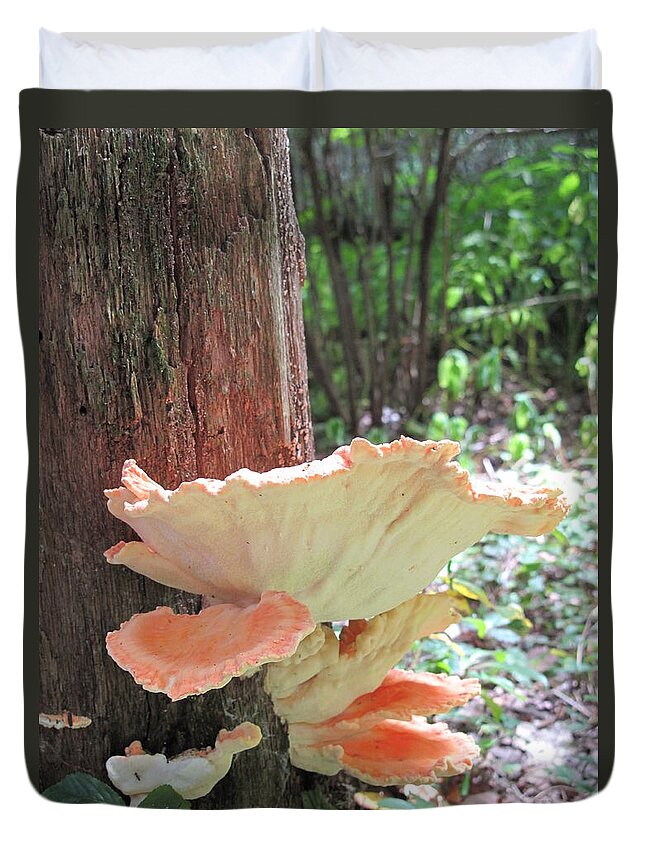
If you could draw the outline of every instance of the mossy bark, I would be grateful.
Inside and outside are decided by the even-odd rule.
[[[92,717],[88,729],[41,730],[41,783],[44,787],[79,769],[105,778],[104,761],[138,738],[147,750],[173,753],[213,743],[218,730],[250,719],[264,730],[261,746],[237,757],[231,773],[195,807],[302,806],[301,792],[312,784],[288,764],[286,733],[274,714],[258,677],[231,682],[225,689],[175,703],[142,689],[106,655],[103,637],[132,615],[165,604],[187,613],[199,608],[199,599],[156,584],[124,568],[107,566],[102,551],[121,539],[134,538],[131,530],[108,514],[102,490],[119,484],[122,462],[131,457],[168,489],[198,476],[223,477],[243,466],[262,471],[311,459],[313,451],[300,297],[304,268],[303,245],[292,202],[287,137],[283,129],[47,129],[41,133],[40,320],[40,540],[41,712],[67,711]]]

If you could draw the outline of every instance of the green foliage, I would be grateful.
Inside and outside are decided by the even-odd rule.
[[[108,785],[89,774],[81,772],[76,772],[68,775],[62,780],[46,789],[42,793],[45,798],[56,802],[81,804],[94,803],[105,803],[113,805],[125,805],[124,800]]]
[[[449,403],[457,401],[467,390],[498,395],[510,377],[519,376],[538,387],[555,380],[580,388],[594,383],[596,358],[591,343],[597,310],[597,251],[598,155],[593,132],[569,131],[514,138],[498,128],[485,145],[471,147],[473,129],[452,129],[451,152],[459,158],[453,170],[445,203],[440,206],[437,233],[430,255],[427,332],[429,396],[444,392]],[[314,163],[323,192],[325,229],[337,236],[360,348],[366,369],[362,377],[354,376],[359,413],[371,405],[370,385],[384,380],[385,404],[402,412],[410,400],[409,383],[402,372],[410,342],[416,340],[421,241],[412,224],[421,204],[429,204],[436,186],[439,133],[431,128],[372,129],[370,145],[362,128],[336,128],[314,134]],[[302,293],[307,326],[316,328],[338,394],[345,402],[348,380],[340,324],[346,312],[337,303],[338,281],[332,282],[330,262],[300,145],[302,131],[293,131],[294,177],[300,222],[306,237],[309,278]],[[330,415],[329,402],[314,380],[312,398],[314,421],[325,421]],[[383,198],[391,204],[391,222],[383,228]],[[390,337],[390,319],[394,310],[398,327],[396,340]],[[379,423],[379,413],[372,413],[372,422]],[[384,361],[383,346],[391,348]]]
[[[303,808],[308,809],[313,809],[334,810],[334,808],[328,801],[320,789],[321,788],[316,788],[302,792]]]
[[[517,462],[529,455],[531,446],[531,438],[527,433],[519,432],[510,436],[508,442],[508,448],[511,458],[515,462]]]
[[[521,392],[514,395],[514,406],[512,416],[509,420],[509,425],[512,430],[507,439],[507,450],[500,455],[503,459],[516,463],[532,460],[549,452],[554,453],[557,459],[561,456],[562,442],[562,435],[555,422],[561,413],[566,411],[566,403],[559,401],[555,408],[541,412],[532,396],[526,392]]]
[[[496,394],[500,393],[502,385],[502,353],[499,347],[493,346],[491,349],[482,354],[477,363],[475,374],[476,378],[476,389],[479,391],[487,390]],[[506,352],[515,352],[510,348],[506,348]]]
[[[383,797],[378,802],[378,809],[389,810],[404,810],[434,808],[433,804],[413,795],[406,799],[391,797]]]
[[[558,193],[561,198],[568,199],[579,189],[581,181],[580,176],[576,173],[570,173],[563,178],[558,188]]]
[[[464,438],[468,429],[468,421],[462,416],[449,417],[445,412],[435,412],[432,416],[428,424],[425,437],[437,441],[448,438],[454,441],[462,441]]]
[[[596,700],[595,675],[598,661],[597,614],[597,486],[595,467],[579,469],[575,475],[580,494],[567,517],[553,534],[534,540],[511,536],[488,535],[481,546],[475,546],[451,560],[443,578],[446,585],[468,598],[472,612],[462,619],[457,632],[450,637],[438,636],[420,641],[408,661],[425,670],[480,678],[484,710],[474,719],[467,708],[452,713],[480,730],[480,746],[495,742],[502,734],[513,731],[519,720],[507,711],[499,696],[507,694],[523,701],[533,689],[551,689],[562,681],[580,685],[581,699],[592,708]],[[574,707],[568,706],[572,726],[586,725],[586,719]],[[523,479],[537,467],[531,463],[525,463]]]
[[[99,803],[124,806],[126,802],[113,788],[90,774],[82,772],[76,772],[68,775],[42,792],[45,798],[57,802],[78,804]],[[191,809],[190,803],[168,785],[163,785],[153,791],[139,804],[139,808],[174,809]]]
[[[456,349],[450,349],[440,360],[438,366],[438,381],[439,387],[447,391],[449,399],[454,400],[458,399],[465,391],[470,372],[470,366],[468,356],[462,350]]]
[[[346,426],[342,418],[336,416],[328,419],[325,424],[325,436],[329,445],[334,447],[344,445],[351,439],[347,431]]]
[[[581,421],[579,433],[582,446],[586,449],[590,449],[597,445],[598,429],[598,419],[596,415],[585,415]]]
[[[401,810],[424,809],[437,807],[434,803],[411,792],[408,793],[405,798],[387,796],[374,792],[361,792],[359,796],[362,801],[361,803],[364,807],[376,810]]]
[[[590,402],[590,406],[594,412],[597,407],[596,401],[597,381],[598,359],[598,318],[596,317],[587,330],[585,337],[585,342],[583,355],[576,362],[575,367],[577,372],[580,377],[586,384]]]
[[[556,453],[561,449],[562,443],[562,438],[560,432],[554,424],[550,422],[544,422],[541,427],[543,436],[551,443]]]
[[[456,247],[449,270],[449,289],[456,282],[471,281],[471,286],[458,303],[463,310],[453,318],[453,335],[465,335],[470,346],[487,350],[508,345],[516,350],[530,373],[539,368],[551,372],[571,356],[561,345],[568,340],[572,346],[579,347],[588,312],[568,311],[564,300],[578,298],[582,308],[595,296],[597,285],[596,255],[597,251],[597,184],[595,159],[585,159],[574,148],[565,155],[554,147],[549,159],[512,158],[484,175],[477,187],[467,189],[458,183],[452,189],[465,221],[464,233]],[[569,171],[573,162],[579,165],[579,171]],[[486,211],[483,229],[481,225],[482,211]]]
[[[370,441],[375,444],[383,443],[387,441],[389,437],[387,431],[384,427],[371,427],[366,434],[366,438]]]
[[[520,431],[525,431],[534,426],[538,418],[538,411],[529,393],[522,392],[515,395],[515,400],[514,417],[515,427]]]
[[[169,785],[162,785],[157,788],[147,795],[141,802],[138,807],[143,808],[166,809],[182,809],[186,810],[191,808],[191,804]]]

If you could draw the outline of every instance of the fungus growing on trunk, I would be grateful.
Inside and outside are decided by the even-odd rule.
[[[109,511],[133,528],[143,541],[117,544],[105,553],[109,563],[122,564],[165,585],[209,596],[216,606],[196,616],[175,615],[167,607],[135,617],[108,636],[108,652],[146,688],[179,698],[217,687],[259,665],[289,657],[318,622],[372,617],[396,607],[427,587],[450,558],[492,531],[536,536],[552,530],[567,512],[559,490],[476,485],[454,460],[460,446],[452,441],[420,442],[407,438],[377,446],[359,437],[325,459],[261,474],[242,469],[223,480],[197,479],[168,492],[155,482],[131,460],[124,464],[121,488],[106,490]],[[197,666],[191,668],[184,649],[196,649]]]
[[[135,615],[118,630],[107,635],[106,644],[108,652],[118,665],[131,673],[135,681],[151,692],[163,692],[174,701],[224,686],[232,677],[245,675],[265,663],[279,661],[292,655],[302,638],[314,630],[315,625],[307,608],[284,593],[265,592],[258,604],[241,607],[234,604],[224,604],[208,607],[197,614],[176,614],[168,607],[160,607],[153,611]]]
[[[415,640],[443,631],[460,618],[458,609],[463,599],[449,592],[421,594],[380,615],[368,620],[352,620],[342,630],[338,639],[331,628],[321,626],[303,643],[313,647],[314,637],[324,636],[324,641],[314,653],[300,661],[295,657],[267,667],[265,686],[272,697],[276,713],[290,723],[303,721],[316,723],[328,720],[343,712],[355,700],[379,687],[390,670],[410,648]]]
[[[114,756],[108,759],[106,766],[109,779],[116,788],[130,797],[130,806],[137,806],[150,792],[163,785],[169,785],[186,799],[195,799],[206,795],[229,772],[234,755],[257,746],[262,738],[260,728],[249,722],[244,722],[231,731],[223,729],[219,732],[214,747],[188,750],[169,760],[162,754],[147,754],[138,740],[125,749],[125,756]]]
[[[428,724],[426,717],[448,711],[480,693],[479,681],[431,673],[415,673],[391,668],[416,639],[442,631],[459,619],[458,600],[452,593],[422,594],[373,619],[348,623],[337,638],[332,630],[320,625],[303,643],[304,652],[267,668],[265,683],[277,713],[288,723],[291,761],[296,767],[330,776],[342,769],[369,783],[383,785],[430,782],[468,769],[480,751],[470,736],[451,732],[445,723]]]
[[[90,726],[92,722],[91,718],[81,715],[75,715],[68,711],[64,711],[58,714],[39,713],[39,725],[45,728],[62,729],[81,729]]]
[[[291,736],[291,761],[295,766],[324,775],[333,775],[342,770],[367,783],[382,786],[431,783],[446,777],[463,773],[470,769],[479,754],[479,749],[470,735],[451,731],[445,723],[429,724],[424,716],[411,716],[409,720],[386,719],[379,723],[358,727],[355,732],[341,732],[326,737],[322,735],[311,742],[301,739],[300,732]]]

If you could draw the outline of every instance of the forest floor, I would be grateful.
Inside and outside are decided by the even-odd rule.
[[[355,803],[362,808],[418,808],[494,802],[562,802],[586,798],[598,789],[598,712],[597,667],[598,645],[597,574],[597,468],[594,445],[583,448],[578,427],[585,401],[571,401],[564,412],[556,413],[547,399],[538,402],[524,431],[531,440],[526,452],[513,459],[514,399],[510,394],[505,406],[484,407],[470,419],[479,423],[462,438],[462,458],[472,472],[511,483],[541,484],[561,487],[571,502],[571,510],[556,532],[536,539],[491,535],[453,559],[431,588],[453,588],[468,598],[471,613],[445,633],[417,643],[401,665],[420,671],[435,671],[480,679],[482,696],[442,717],[453,729],[472,733],[482,753],[470,773],[435,784],[383,790],[359,784]]]

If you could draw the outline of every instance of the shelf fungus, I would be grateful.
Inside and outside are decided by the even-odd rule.
[[[219,732],[214,747],[188,750],[170,759],[162,754],[149,754],[144,751],[140,741],[134,741],[125,751],[125,755],[110,757],[106,763],[108,776],[113,785],[124,794],[130,797],[130,806],[137,806],[150,792],[163,785],[169,785],[186,799],[195,799],[206,795],[229,772],[234,755],[258,745],[262,737],[260,729],[250,722],[244,722],[231,731],[223,729]]]
[[[68,711],[64,711],[57,714],[39,713],[39,725],[44,728],[63,729],[81,729],[90,726],[92,722],[91,718],[81,715],[75,715]]]
[[[491,531],[536,536],[552,530],[568,510],[559,490],[476,485],[454,459],[460,448],[454,441],[422,442],[404,438],[379,446],[358,438],[325,459],[259,474],[243,469],[222,480],[204,479],[183,483],[173,492],[162,488],[131,460],[124,464],[121,487],[106,491],[109,511],[132,527],[142,541],[120,542],[105,553],[109,563],[124,565],[163,584],[207,596],[215,605],[197,615],[175,615],[168,607],[138,615],[108,636],[108,652],[148,690],[162,691],[175,700],[221,686],[263,664],[288,659],[319,622],[375,617],[412,598],[430,583],[449,559]]]
[[[284,593],[265,592],[258,604],[241,607],[234,604],[222,604],[208,607],[197,614],[176,614],[168,607],[160,607],[153,611],[135,615],[117,630],[108,634],[106,640],[108,653],[120,667],[131,673],[135,681],[151,692],[162,692],[174,701],[224,686],[235,676],[244,676],[267,662],[279,661],[292,655],[302,638],[314,630],[315,625],[307,608]]]
[[[373,619],[351,622],[341,630],[339,639],[327,626],[318,626],[290,660],[268,666],[264,685],[273,701],[276,712],[288,723],[291,761],[296,767],[330,776],[342,770],[368,783],[382,785],[427,783],[468,770],[480,752],[470,735],[452,732],[445,723],[429,724],[426,718],[464,704],[480,692],[479,681],[431,673],[417,673],[391,668],[416,639],[441,631],[459,619],[459,599],[450,593],[422,594]]]

